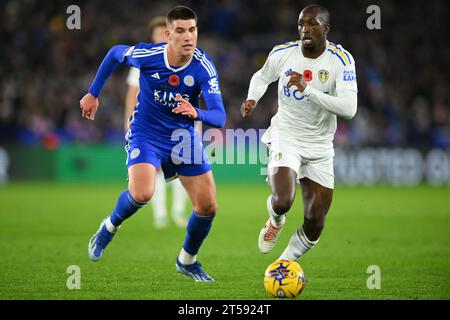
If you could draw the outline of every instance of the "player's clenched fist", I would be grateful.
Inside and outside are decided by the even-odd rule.
[[[82,118],[85,118],[90,120],[94,120],[99,104],[99,102],[98,98],[89,93],[87,93],[80,101],[80,106],[82,113]]]
[[[256,105],[256,101],[254,100],[247,100],[243,102],[241,106],[241,113],[242,117],[246,117],[247,115],[251,115],[252,112]]]
[[[287,85],[289,88],[293,85],[295,85],[298,89],[302,93],[305,89],[307,85],[306,81],[304,80],[303,75],[297,72],[293,71],[292,71],[288,74],[290,77],[290,78]]]

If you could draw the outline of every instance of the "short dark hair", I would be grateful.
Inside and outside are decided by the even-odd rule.
[[[155,28],[160,27],[166,27],[166,17],[162,16],[156,16],[149,21],[148,26],[148,30],[149,28],[150,35],[152,35]]]
[[[177,6],[173,8],[167,13],[166,19],[166,23],[168,27],[174,20],[187,20],[194,19],[197,23],[197,16],[195,12],[193,10],[186,6]]]
[[[317,10],[317,14],[318,18],[322,20],[325,24],[330,24],[330,15],[328,9],[320,5],[314,4],[312,4],[307,6],[301,11],[308,9],[310,9]]]

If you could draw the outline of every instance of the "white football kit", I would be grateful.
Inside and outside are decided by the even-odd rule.
[[[349,119],[355,115],[357,107],[357,90],[355,62],[351,54],[340,46],[327,41],[326,50],[316,59],[305,58],[301,49],[301,41],[295,41],[273,47],[263,67],[253,75],[250,84],[247,100],[254,100],[258,102],[265,92],[269,84],[278,80],[278,111],[271,120],[271,125],[263,136],[261,141],[267,144],[270,152],[268,165],[269,173],[279,167],[288,167],[296,171],[298,180],[306,177],[328,188],[334,188],[334,178],[333,161],[334,153],[333,140],[337,124],[336,115]],[[295,71],[303,75],[308,85],[302,94],[296,86],[287,87],[290,71]]]

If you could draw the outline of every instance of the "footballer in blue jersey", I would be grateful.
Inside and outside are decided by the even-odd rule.
[[[149,201],[154,193],[156,170],[161,166],[167,179],[179,177],[193,204],[193,210],[188,222],[185,240],[179,255],[176,260],[176,270],[196,281],[210,282],[215,280],[205,273],[197,259],[197,254],[204,240],[209,233],[217,208],[215,182],[198,133],[194,129],[194,121],[200,121],[215,128],[225,126],[226,116],[222,100],[217,72],[213,63],[206,53],[196,47],[198,34],[196,13],[186,6],[177,6],[168,12],[166,19],[167,25],[167,43],[151,44],[143,43],[133,46],[116,45],[110,50],[104,59],[88,92],[80,102],[83,118],[94,120],[99,104],[98,97],[103,86],[110,75],[121,64],[140,68],[140,89],[137,104],[130,120],[130,127],[126,135],[127,162],[129,182],[128,189],[122,192],[111,215],[103,220],[98,231],[94,234],[89,243],[89,257],[94,261],[99,260],[121,224]],[[201,94],[206,104],[207,110],[199,109],[199,98]]]

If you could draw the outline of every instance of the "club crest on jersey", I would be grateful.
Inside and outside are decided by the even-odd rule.
[[[193,86],[195,82],[193,76],[189,75],[186,75],[183,80],[184,84],[189,87],[192,87]]]
[[[140,154],[140,149],[136,148],[132,150],[130,154],[130,158],[133,159],[137,158]]]
[[[281,160],[282,156],[282,153],[280,152],[276,152],[278,153],[274,154],[273,158],[276,162],[277,161]]]
[[[177,75],[173,74],[171,75],[170,76],[168,82],[171,86],[178,86],[180,81],[179,77]]]
[[[318,75],[319,76],[319,80],[323,83],[327,81],[329,77],[329,72],[327,70],[321,69],[323,70],[319,70]]]

